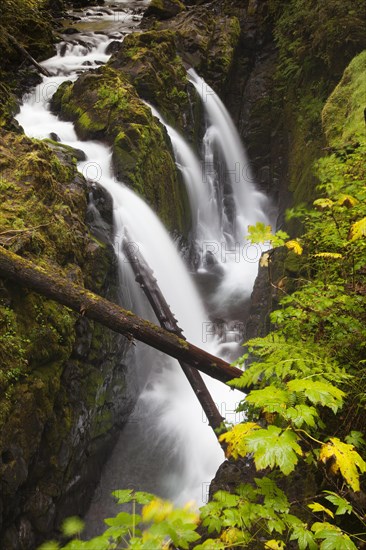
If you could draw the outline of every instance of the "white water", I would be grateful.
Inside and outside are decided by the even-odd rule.
[[[259,258],[265,247],[251,244],[245,239],[248,232],[248,226],[260,221],[268,223],[264,210],[268,206],[266,197],[255,189],[248,159],[235,126],[227,110],[217,95],[191,68],[188,72],[189,79],[199,94],[206,114],[207,127],[202,146],[202,161],[199,160],[181,135],[167,124],[155,108],[150,106],[152,112],[165,126],[172,142],[177,165],[182,173],[187,189],[193,214],[196,263],[199,267],[198,276],[203,280],[203,286],[211,279],[212,290],[205,297],[211,313],[214,317],[230,318],[232,312],[236,315],[242,310],[251,293],[257,272]],[[230,184],[230,194],[225,189],[225,184],[228,179]],[[231,209],[224,206],[231,195]]]
[[[88,160],[79,164],[80,171],[89,179],[97,181],[111,193],[114,202],[115,246],[121,273],[121,289],[126,305],[147,318],[155,319],[141,291],[137,288],[132,271],[123,254],[121,243],[127,229],[129,241],[139,248],[154,272],[161,289],[189,340],[215,354],[230,354],[237,345],[232,334],[223,346],[210,328],[209,319],[201,298],[174,243],[157,217],[143,200],[114,178],[111,169],[111,152],[102,143],[79,141],[71,123],[61,121],[49,111],[49,99],[64,80],[75,80],[79,72],[86,69],[84,62],[105,62],[108,58],[105,51],[112,39],[102,35],[83,33],[79,36],[88,47],[68,42],[66,49],[60,43],[57,55],[43,64],[55,75],[47,78],[26,98],[17,119],[29,136],[39,138],[49,137],[50,132],[55,132],[64,143],[85,151]],[[139,489],[154,490],[181,503],[194,498],[199,504],[205,499],[208,485],[223,458],[223,454],[204,416],[196,399],[177,362],[143,345],[137,345],[134,359],[141,383],[141,393],[135,413],[126,429],[126,436],[122,435],[109,464],[115,469],[105,468],[103,486],[112,490],[133,485]],[[199,162],[182,137],[173,128],[167,128],[175,149],[177,161],[190,195],[197,236],[204,251],[218,252],[213,248],[237,239],[238,234],[230,235],[230,224],[219,211],[223,192],[217,193],[217,182],[208,178],[202,183],[202,169]],[[227,261],[221,248],[219,258],[224,274],[213,299],[229,308],[232,297],[250,293],[257,266],[254,262],[244,269],[243,262]],[[235,405],[241,396],[222,385],[204,377],[222,414],[226,414],[231,422],[239,419],[234,413]],[[251,185],[247,187],[248,203],[242,206],[243,191],[236,200],[238,220],[245,217],[245,224],[264,218],[260,206],[261,198]],[[105,516],[105,496],[100,500],[96,499],[89,514],[91,520]],[[214,123],[220,131],[231,132],[224,115]],[[120,29],[120,39],[136,25],[130,17],[127,28]],[[156,484],[151,482],[151,475],[156,475]],[[224,131],[220,126],[224,120],[226,125]]]
[[[201,163],[185,140],[175,129],[168,125],[160,114],[153,106],[148,104],[152,112],[166,128],[172,144],[177,166],[181,172],[186,186],[189,197],[193,222],[194,237],[200,247],[204,241],[212,241],[219,242],[222,235],[222,231],[219,210],[214,190],[211,185],[205,185],[205,181]]]

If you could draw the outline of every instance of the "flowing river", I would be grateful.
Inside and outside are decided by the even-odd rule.
[[[89,8],[83,12],[78,34],[67,36],[58,46],[58,54],[43,63],[52,75],[44,78],[41,84],[25,97],[17,119],[29,136],[41,139],[55,133],[63,143],[84,151],[87,159],[79,164],[79,169],[87,179],[96,181],[112,195],[114,208],[115,251],[119,261],[121,288],[121,304],[146,318],[156,322],[154,315],[135,279],[121,246],[125,236],[137,246],[152,269],[160,287],[188,340],[230,361],[240,355],[241,319],[244,306],[250,295],[256,274],[260,251],[246,242],[244,238],[248,224],[266,220],[267,200],[256,190],[245,153],[234,125],[225,107],[218,97],[193,70],[189,70],[189,81],[202,99],[205,112],[205,128],[201,158],[197,157],[185,140],[175,129],[166,125],[175,153],[177,166],[182,173],[190,201],[193,224],[192,246],[197,256],[194,275],[184,261],[176,244],[151,208],[122,182],[116,181],[111,166],[111,152],[107,146],[98,142],[78,140],[72,123],[62,121],[50,112],[49,103],[58,86],[65,80],[76,80],[79,73],[109,61],[107,50],[110,43],[137,29],[142,16],[141,11],[149,2],[113,1],[118,8],[110,9],[107,1],[104,9]],[[142,344],[138,344],[129,359],[138,376],[137,380],[139,397],[134,413],[121,432],[119,439],[104,469],[101,481],[86,517],[89,536],[97,533],[103,519],[116,511],[110,493],[114,489],[131,488],[155,492],[180,504],[193,499],[199,505],[206,500],[209,484],[224,456],[193,392],[176,361]],[[222,415],[232,422],[241,420],[234,408],[242,395],[205,376],[204,378]],[[152,107],[153,114],[165,124],[158,112]],[[218,317],[223,320],[218,326],[211,320]]]

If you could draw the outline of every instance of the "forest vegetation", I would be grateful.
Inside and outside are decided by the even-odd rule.
[[[76,516],[63,521],[59,539],[41,544],[40,550],[76,549],[107,550],[126,548],[145,550],[164,548],[223,550],[227,548],[325,550],[352,550],[366,547],[366,306],[366,4],[360,0],[267,0],[260,8],[260,23],[273,37],[276,53],[271,111],[287,131],[288,187],[292,194],[292,205],[285,211],[283,227],[277,232],[265,224],[250,227],[244,238],[271,246],[261,259],[260,273],[276,296],[276,305],[267,320],[267,334],[244,342],[243,356],[236,362],[244,374],[228,384],[249,392],[238,409],[246,413],[245,423],[221,426],[220,439],[226,446],[227,458],[251,474],[229,491],[217,490],[199,511],[189,504],[181,509],[154,495],[117,487],[114,496],[124,509],[113,518],[105,518],[106,530],[93,540],[82,541],[83,522]],[[12,41],[12,36],[38,61],[53,55],[55,38],[52,16],[64,7],[62,2],[47,0],[2,0],[0,8],[1,27],[0,100],[1,195],[0,232],[1,245],[98,293],[108,295],[107,275],[113,255],[109,244],[97,241],[85,224],[87,192],[77,174],[74,154],[25,137],[13,122],[17,99],[30,73],[23,68],[23,57]],[[10,418],[13,405],[27,398],[24,415],[43,409],[42,429],[56,402],[63,419],[51,448],[69,432],[74,412],[62,388],[62,365],[70,355],[76,337],[75,314],[29,291],[20,297],[12,287],[0,283],[0,350],[2,358],[0,374],[0,422],[8,427],[0,443],[10,437],[11,425],[20,426],[23,416]],[[128,134],[135,103],[143,121],[133,147],[144,147],[147,156],[152,153],[147,143],[159,149],[167,144],[127,79],[117,68],[108,66],[97,77],[83,76],[78,84],[65,83],[53,100],[81,125],[82,109],[78,106],[77,87],[87,89],[82,101],[93,103],[91,80],[106,90],[94,113],[98,117],[110,98],[109,89],[117,83],[128,97],[112,132],[111,143],[122,137],[116,130],[123,123]],[[84,401],[93,403],[92,381],[103,378],[97,368],[99,329],[94,328],[89,351],[93,365]],[[166,38],[169,47],[176,42],[169,31],[153,31],[149,36],[152,58]],[[103,395],[98,405],[104,412],[103,421],[92,426],[96,436],[112,427],[112,413],[106,413],[107,397]],[[168,78],[182,79],[182,62],[173,52]],[[180,100],[188,104],[183,81],[178,81],[173,97],[175,113]],[[185,232],[184,203],[177,206],[177,228]],[[144,178],[131,168],[131,180],[140,190]],[[130,38],[134,57],[139,58],[140,39]],[[195,2],[177,2],[172,9],[177,13]],[[224,1],[225,10],[238,10],[237,2]],[[30,431],[24,444],[34,446],[35,432]],[[0,475],[10,461],[2,452]],[[131,165],[138,163],[136,150],[131,147]],[[161,206],[169,226],[169,204]],[[256,12],[256,1],[249,1],[246,10]],[[167,110],[170,99],[161,93],[161,102]],[[154,0],[156,14],[163,8]],[[107,340],[107,345],[113,350],[116,344]],[[13,67],[22,69],[16,78]],[[151,188],[140,191],[153,195]],[[29,391],[37,397],[30,402]]]

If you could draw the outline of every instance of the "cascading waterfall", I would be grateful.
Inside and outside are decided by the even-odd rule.
[[[137,288],[132,271],[123,253],[121,243],[127,229],[128,240],[139,248],[154,272],[161,289],[189,340],[217,355],[231,355],[230,342],[227,349],[213,331],[207,330],[210,320],[196,287],[174,244],[163,225],[145,202],[125,186],[114,179],[111,169],[111,151],[103,144],[90,141],[79,141],[71,123],[61,121],[49,111],[49,99],[63,81],[76,79],[78,74],[89,66],[95,66],[108,60],[106,50],[112,39],[102,35],[86,32],[79,36],[79,43],[66,42],[58,45],[57,55],[42,64],[55,76],[45,78],[26,98],[17,119],[30,137],[47,138],[51,132],[55,132],[62,142],[85,152],[87,160],[79,163],[79,170],[89,179],[97,181],[113,196],[115,232],[115,249],[119,260],[123,300],[140,315],[155,321],[152,311],[142,292]],[[141,394],[134,414],[124,430],[105,470],[102,481],[103,494],[98,492],[88,516],[92,522],[108,515],[108,499],[110,490],[134,485],[138,489],[155,491],[180,503],[193,498],[200,504],[205,497],[208,484],[223,458],[223,454],[206,420],[196,399],[177,362],[140,343],[131,358],[139,372]],[[174,129],[167,127],[174,147],[177,161],[187,186],[196,223],[196,237],[202,246],[221,246],[241,238],[244,225],[266,219],[261,208],[261,196],[250,183],[242,190],[242,184],[232,181],[232,192],[235,199],[237,222],[231,225],[221,212],[223,194],[214,178],[202,178],[202,170],[199,162],[182,137]],[[214,107],[207,101],[211,125],[206,136],[206,143],[219,143],[229,167],[232,162],[244,162],[235,129],[225,115],[224,108],[215,95]],[[229,310],[233,291],[238,296],[250,292],[257,266],[254,262],[248,276],[249,263],[240,262],[240,275],[234,274],[236,263],[221,261],[223,274],[214,293],[214,298]],[[220,383],[204,377],[222,414],[228,413],[230,421],[239,418],[234,416],[235,404],[241,397]],[[126,29],[113,39],[121,39],[137,25],[131,13],[121,12],[126,14]],[[204,82],[191,72],[191,77],[197,89]],[[213,154],[213,146],[208,153],[206,146],[206,159]],[[227,146],[232,148],[230,155],[224,152]]]
[[[222,232],[220,217],[220,211],[213,188],[205,184],[203,168],[202,164],[193,151],[181,135],[173,128],[167,124],[159,112],[152,105],[148,104],[152,112],[165,127],[172,143],[177,166],[181,172],[188,192],[193,221],[193,226],[194,238],[197,244],[201,249],[203,241],[212,241],[219,242],[221,238]]]
[[[250,164],[234,124],[225,106],[211,87],[190,68],[187,75],[201,99],[206,116],[207,129],[203,141],[202,179],[216,197],[215,201],[221,217],[221,233],[218,240],[210,240],[209,233],[203,242],[201,253],[200,273],[205,279],[214,266],[217,281],[211,294],[208,298],[211,313],[216,316],[234,319],[243,314],[245,301],[249,299],[257,272],[258,261],[264,248],[252,245],[245,238],[248,233],[248,226],[260,222],[269,223],[265,211],[268,207],[268,199],[261,193],[255,189]]]

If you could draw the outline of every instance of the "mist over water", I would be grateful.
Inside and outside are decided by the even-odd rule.
[[[79,164],[79,170],[86,178],[102,185],[112,195],[114,212],[115,250],[119,262],[121,303],[145,318],[157,322],[143,293],[135,281],[135,277],[122,248],[124,238],[137,247],[153,270],[161,290],[189,341],[215,354],[230,360],[240,354],[238,333],[218,329],[211,315],[219,314],[224,323],[227,315],[250,294],[257,269],[257,261],[245,261],[241,248],[238,255],[236,246],[245,246],[244,236],[249,224],[267,220],[263,210],[266,205],[264,197],[256,191],[253,181],[236,173],[236,164],[244,166],[247,161],[237,132],[224,106],[211,89],[205,101],[204,92],[209,87],[191,70],[190,78],[201,98],[206,112],[206,129],[200,159],[177,131],[166,125],[157,111],[152,111],[166,127],[174,148],[176,161],[189,195],[193,221],[193,245],[198,252],[198,274],[193,278],[176,245],[153,210],[137,195],[114,177],[111,165],[111,150],[102,143],[78,140],[72,123],[62,121],[50,112],[49,101],[61,82],[76,79],[80,72],[109,60],[106,50],[114,38],[90,32],[81,32],[77,39],[79,43],[65,42],[58,45],[57,55],[42,64],[54,75],[43,78],[43,82],[26,96],[17,119],[28,135],[39,139],[48,138],[51,132],[56,133],[61,142],[84,151],[87,159]],[[155,492],[180,504],[193,499],[200,505],[206,498],[208,484],[225,457],[178,362],[138,342],[128,353],[129,370],[139,396],[135,410],[122,432],[102,475],[102,479],[86,518],[90,537],[102,526],[102,518],[114,513],[116,509],[109,495],[112,490],[130,487]],[[243,396],[216,381],[203,376],[221,413],[231,421],[239,421],[234,408]],[[127,9],[131,2],[118,2],[125,7],[126,28],[118,31],[120,40],[139,23]],[[225,188],[219,172],[212,167],[219,153],[219,162],[235,171],[228,175]],[[196,283],[200,276],[214,279],[210,294],[204,294]],[[234,207],[229,212],[225,205],[225,195],[229,180]]]

